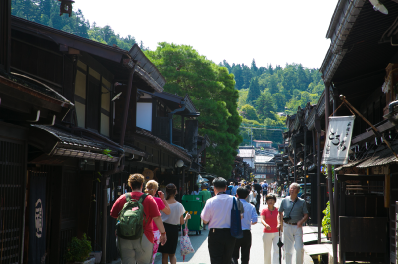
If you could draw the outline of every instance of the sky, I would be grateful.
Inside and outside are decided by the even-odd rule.
[[[151,50],[155,50],[158,42],[165,42],[189,45],[196,49],[200,55],[205,56],[217,64],[225,60],[230,64],[244,64],[250,66],[254,58],[258,67],[270,65],[274,66],[279,65],[283,67],[287,64],[299,63],[308,68],[320,68],[329,46],[330,40],[326,38],[327,30],[338,0],[263,0],[231,1],[219,0],[153,0],[149,1],[127,0],[75,0],[73,10],[81,9],[84,16],[91,23],[96,22],[98,26],[110,25],[114,32],[122,37],[129,35],[134,36],[137,42],[143,41],[144,45]]]

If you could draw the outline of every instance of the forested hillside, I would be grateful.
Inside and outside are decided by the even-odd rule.
[[[115,33],[111,26],[98,27],[94,21],[91,25],[88,20],[86,20],[80,9],[76,12],[73,12],[71,18],[66,14],[60,16],[60,2],[56,0],[12,0],[12,15],[13,15],[38,23],[76,35],[109,45],[116,45],[120,48],[127,50],[129,50],[136,41],[134,37],[130,35],[123,37]],[[144,46],[142,40],[138,45],[144,50],[149,49]],[[93,8],[95,8],[95,3],[93,3]]]
[[[282,114],[295,114],[299,106],[304,107],[307,102],[316,103],[324,88],[324,84],[321,78],[321,73],[316,69],[311,69],[305,68],[300,64],[288,64],[283,68],[279,66],[273,67],[269,65],[266,67],[257,67],[255,60],[253,60],[250,67],[243,64],[230,64],[225,60],[218,65],[226,67],[230,73],[234,74],[236,83],[235,87],[239,92],[239,98],[238,105],[240,114],[243,118],[243,127],[256,126],[254,127],[271,126],[269,128],[285,126],[285,118]],[[276,143],[281,143],[281,131],[271,130],[253,130],[253,139],[271,140]],[[241,134],[244,139],[243,144],[250,144],[251,129],[241,129]]]

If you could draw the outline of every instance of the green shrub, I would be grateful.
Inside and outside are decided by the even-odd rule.
[[[330,233],[331,233],[331,229],[330,214],[330,203],[328,200],[325,210],[322,211],[325,216],[323,217],[322,222],[322,231],[325,236],[327,236],[329,232]]]
[[[89,255],[92,250],[90,239],[91,238],[87,238],[86,234],[84,232],[82,239],[78,239],[77,237],[73,237],[66,251],[65,258],[67,262],[81,262],[86,261],[86,260],[89,256]]]

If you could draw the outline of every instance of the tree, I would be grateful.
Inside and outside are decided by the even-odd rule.
[[[251,105],[247,104],[241,108],[239,112],[241,116],[245,119],[250,120],[258,120],[258,116],[257,116],[255,108]]]
[[[203,135],[207,134],[211,140],[216,146],[207,149],[207,159],[206,168],[207,172],[215,174],[222,177],[229,178],[231,174],[231,166],[237,153],[236,150],[243,139],[239,134],[239,127],[241,122],[241,118],[237,111],[238,91],[233,87],[235,86],[234,75],[230,74],[227,69],[216,64],[202,56],[190,46],[184,45],[179,45],[161,42],[155,51],[145,50],[146,56],[153,62],[167,81],[164,87],[165,91],[182,96],[189,94],[193,102],[202,114],[198,117],[199,127],[199,133]]]
[[[253,101],[257,100],[257,99],[260,95],[260,89],[258,81],[258,78],[254,77],[256,78],[252,79],[249,88],[249,90],[247,98],[247,102],[248,104],[252,104]]]
[[[256,109],[259,119],[264,120],[262,119],[269,118],[275,118],[274,114],[275,110],[275,108],[272,96],[266,91],[264,91],[255,102],[256,106]]]

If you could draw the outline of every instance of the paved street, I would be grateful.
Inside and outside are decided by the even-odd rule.
[[[196,253],[186,256],[184,263],[193,264],[206,264],[210,263],[207,238],[208,234],[208,230],[204,230],[206,231],[202,231],[202,234],[197,236],[195,234],[190,236],[191,241],[193,246]],[[258,223],[252,226],[252,244],[250,258],[250,264],[259,264],[263,263],[263,243],[262,239],[263,231],[263,226],[260,222],[260,217],[258,217]],[[183,263],[183,259],[180,253],[180,247],[178,246],[176,251],[177,263]],[[161,264],[161,257],[159,254],[155,260],[155,264]],[[260,212],[266,205],[261,204]],[[280,203],[280,198],[276,205],[278,207]],[[295,263],[294,258],[292,263]],[[295,254],[293,257],[295,258]],[[285,263],[284,261],[281,263]]]

